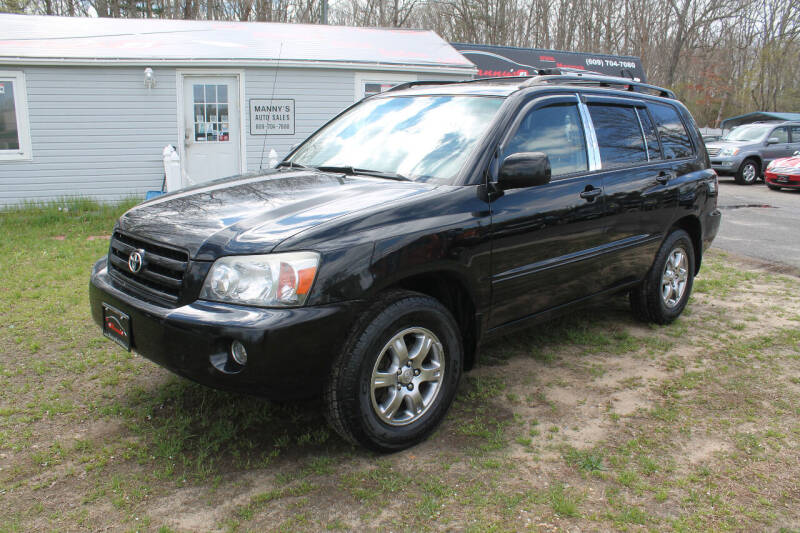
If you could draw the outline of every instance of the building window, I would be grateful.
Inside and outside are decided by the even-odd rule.
[[[31,145],[24,74],[20,72],[10,72],[0,71],[0,161],[31,159]]]
[[[363,99],[363,98],[384,92],[399,84],[411,81],[416,81],[417,76],[412,74],[374,73],[356,73],[355,80],[356,84],[355,89],[355,96],[356,101]]]
[[[228,84],[193,84],[194,104],[194,137],[196,142],[230,142],[229,125],[229,119]]]
[[[363,91],[364,97],[372,96],[386,91],[399,84],[398,82],[379,82],[368,81],[364,82]]]

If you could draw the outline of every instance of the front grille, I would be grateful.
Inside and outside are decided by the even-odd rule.
[[[707,147],[707,151],[709,156],[714,156],[718,155],[722,148],[718,147]]]
[[[185,251],[115,231],[111,240],[109,256],[109,270],[111,274],[125,282],[135,291],[136,295],[154,298],[171,303],[177,303],[183,283],[183,277],[188,265],[188,255]],[[144,260],[141,268],[136,274],[130,270],[128,263],[131,253],[137,250],[144,250]]]

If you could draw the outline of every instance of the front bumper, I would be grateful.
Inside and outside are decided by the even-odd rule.
[[[288,309],[268,309],[202,301],[176,308],[166,308],[143,301],[121,290],[109,275],[104,257],[94,265],[90,282],[90,305],[94,321],[102,327],[103,303],[107,303],[130,316],[131,342],[132,350],[179,375],[214,388],[246,392],[281,399],[304,397],[319,393],[327,377],[332,360],[336,356],[362,303],[358,301]],[[228,364],[230,344],[234,339],[242,342],[248,351],[248,362],[244,367]]]
[[[789,188],[800,188],[800,174],[776,173],[767,171],[765,174],[765,182],[770,185]]]
[[[742,157],[732,156],[726,157],[716,156],[711,158],[711,167],[719,174],[729,175],[737,172],[742,161]]]

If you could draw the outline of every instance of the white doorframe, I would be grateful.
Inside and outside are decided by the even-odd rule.
[[[238,82],[240,135],[240,165],[239,172],[243,173],[247,171],[246,150],[247,139],[246,135],[245,112],[245,71],[228,69],[176,69],[177,116],[178,134],[178,141],[176,145],[180,156],[182,177],[186,175],[186,159],[185,146],[183,141],[185,137],[184,104],[184,81],[186,76],[220,76],[235,77]]]

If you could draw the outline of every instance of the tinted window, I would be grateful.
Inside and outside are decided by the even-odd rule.
[[[532,110],[526,115],[505,150],[504,157],[517,152],[543,152],[549,157],[553,176],[568,174],[588,170],[588,161],[583,128],[576,104],[560,104]]]
[[[791,127],[791,142],[796,143],[800,143],[800,126],[795,126]]]
[[[649,158],[651,160],[655,160],[661,158],[661,151],[656,131],[648,112],[643,108],[637,108],[636,110],[644,132]]]
[[[675,108],[669,105],[659,104],[652,104],[650,108],[657,127],[664,153],[664,159],[673,159],[693,156],[693,148],[688,133]]]
[[[590,104],[589,109],[598,143],[603,168],[611,168],[625,166],[635,163],[647,161],[647,154],[641,128],[634,107],[600,104]]]
[[[778,139],[778,143],[789,143],[789,137],[787,128],[781,127],[782,128],[777,128],[770,134],[769,138],[773,138]]]

